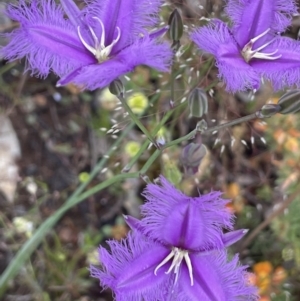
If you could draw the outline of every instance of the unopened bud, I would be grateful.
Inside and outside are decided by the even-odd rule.
[[[168,25],[169,23],[169,32],[170,38],[174,41],[179,41],[183,33],[183,24],[182,19],[177,9],[175,9],[171,14],[169,20]]]
[[[146,175],[142,174],[140,174],[141,179],[148,184],[152,183],[151,182],[150,178]]]
[[[200,88],[196,88],[189,94],[188,99],[188,104],[191,116],[200,118],[201,117],[208,112],[208,101],[207,96],[204,90]]]
[[[124,87],[122,81],[119,79],[118,79],[114,80],[114,81],[110,83],[109,87],[109,91],[113,94],[117,96],[119,96],[123,94],[124,92]]]
[[[202,132],[206,130],[207,130],[207,122],[204,120],[202,120],[198,122],[196,126],[196,131],[198,132]]]
[[[177,52],[180,46],[180,41],[173,41],[172,46],[171,44],[171,49],[175,52]]]
[[[280,111],[280,106],[276,104],[265,104],[256,114],[258,118],[266,118],[270,117],[274,115]]]
[[[202,144],[191,143],[184,147],[184,148],[181,154],[181,162],[183,167],[184,167],[186,174],[191,175],[197,173],[198,171],[199,166],[202,160],[205,156],[207,152],[206,147]]]
[[[298,89],[294,90],[293,90],[286,93],[279,99],[278,104],[280,106],[280,110],[279,113],[282,114],[287,114],[294,113],[300,110],[300,90]]]

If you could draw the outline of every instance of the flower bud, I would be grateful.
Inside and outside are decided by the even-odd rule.
[[[208,108],[208,101],[207,96],[204,90],[199,88],[196,88],[189,94],[188,99],[188,104],[190,112],[190,116],[201,118],[205,113],[206,115]]]
[[[181,154],[181,158],[180,160],[185,170],[186,174],[191,175],[192,175],[198,172],[198,169],[200,164],[202,160],[205,156],[207,152],[206,148],[203,144],[191,143],[187,145],[186,145],[183,150]]]
[[[293,90],[286,93],[279,99],[278,104],[280,106],[280,110],[279,113],[281,114],[285,114],[294,113],[300,110],[300,90],[298,89],[294,90]]]
[[[280,111],[280,106],[276,104],[265,104],[256,114],[258,118],[266,118],[270,117],[274,115]]]
[[[124,92],[124,87],[122,81],[119,79],[118,79],[114,80],[114,81],[110,83],[109,87],[109,91],[113,94],[117,96],[119,96],[123,94]]]
[[[202,132],[206,130],[207,130],[207,122],[204,120],[202,120],[198,122],[196,126],[196,131],[198,132]]]
[[[183,23],[180,15],[177,9],[175,9],[171,14],[169,20],[168,25],[169,23],[169,32],[170,38],[174,41],[179,41],[183,33]]]

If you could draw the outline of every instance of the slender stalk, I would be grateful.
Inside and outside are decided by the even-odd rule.
[[[122,171],[125,172],[129,172],[133,166],[137,161],[150,144],[148,140],[144,142],[141,147],[137,153],[123,169]],[[171,116],[175,110],[184,105],[187,105],[184,103],[182,103],[180,104],[174,108],[168,111],[161,120],[156,126],[153,131],[152,134],[154,137],[156,136],[158,132],[161,128],[167,121]]]
[[[46,219],[34,233],[32,237],[23,245],[16,255],[12,260],[4,272],[1,276],[0,281],[0,297],[4,294],[6,287],[7,282],[18,273],[19,270],[41,242],[45,236],[53,227],[65,213],[75,205],[82,201],[93,194],[100,191],[105,188],[126,178],[136,177],[140,176],[138,172],[137,173],[127,174],[120,174],[101,183],[97,185],[88,191],[80,195],[75,197],[72,202],[68,201],[52,215]]]
[[[207,134],[224,128],[247,121],[257,118],[256,112],[252,114],[233,120],[226,123],[220,124],[214,127],[206,129],[201,132],[203,134]],[[167,148],[171,146],[176,145],[184,141],[189,140],[194,138],[198,131],[197,128],[195,129],[186,135],[182,137],[172,141],[163,146],[163,149]]]
[[[147,172],[150,166],[151,166],[161,153],[161,149],[156,149],[155,151],[150,157],[139,172],[140,175],[142,175]]]
[[[171,69],[171,73],[170,88],[170,98],[173,103],[175,103],[175,86],[174,88],[175,84],[175,66],[174,68],[175,63],[173,62]]]
[[[214,127],[208,128],[207,130],[203,131],[203,134],[207,134],[212,132],[217,131],[221,129],[226,128],[230,126],[238,124],[243,122],[250,121],[250,120],[258,118],[257,115],[257,113],[255,113],[239,118],[238,118],[234,120],[230,121],[226,123],[220,124]]]
[[[149,140],[150,141],[155,145],[157,145],[156,141],[154,139],[147,129],[145,127],[141,122],[138,117],[134,114],[130,107],[127,103],[122,93],[118,97],[121,102],[123,106],[126,110],[131,118],[140,129],[145,135]]]
[[[76,190],[67,200],[63,206],[59,209],[52,215],[42,223],[32,236],[21,248],[10,263],[0,278],[0,300],[5,290],[7,282],[15,276],[24,263],[26,261],[41,242],[45,236],[51,229],[59,220],[65,212],[71,208],[80,201],[77,199],[83,200],[81,193],[87,186],[95,177],[104,166],[107,161],[109,156],[113,154],[124,138],[133,127],[134,123],[132,122],[122,133],[116,141],[112,145],[108,151],[107,154],[108,157],[103,157],[97,164],[91,173],[89,178],[86,182],[81,184]],[[92,188],[92,192],[84,195],[91,195],[96,192],[97,192],[106,187],[105,185],[109,184],[110,182],[105,181],[96,190]],[[130,175],[124,175],[123,178],[130,177]],[[138,178],[138,173],[136,175]],[[116,181],[119,179],[118,177]]]
[[[79,195],[79,188],[75,191],[71,197],[66,201],[62,207],[58,209],[55,213],[46,219],[34,233],[30,239],[26,241],[26,242],[21,248],[10,263],[0,278],[0,298],[4,294],[6,287],[7,282],[15,276],[24,263],[31,255],[42,241],[45,236],[61,218],[63,214],[76,205],[92,195],[102,190],[107,187],[123,180],[127,178],[138,178],[141,173],[146,173],[149,168],[159,155],[161,151],[157,148],[154,153],[150,156],[148,160],[140,171],[141,172],[127,173],[119,174],[103,182],[96,185],[87,191]],[[116,143],[110,148],[108,153],[112,153],[115,149]],[[101,160],[95,169],[99,169],[100,164],[107,158]],[[118,142],[120,138],[124,138],[122,134],[116,142]],[[93,174],[96,174],[93,170]],[[81,184],[80,188],[83,186]],[[91,178],[88,180],[91,181]]]
[[[275,218],[284,212],[287,207],[300,195],[300,187],[299,185],[295,192],[291,194],[288,198],[281,203],[279,207],[275,210],[260,224],[251,232],[249,236],[248,235],[239,249],[239,252],[242,252],[264,228],[268,226],[273,220]]]

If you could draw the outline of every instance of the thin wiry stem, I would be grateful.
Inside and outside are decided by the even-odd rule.
[[[122,171],[125,172],[129,172],[131,169],[133,165],[134,165],[150,144],[148,140],[144,142],[141,147],[137,153],[123,169]],[[172,109],[168,111],[154,129],[152,133],[153,136],[155,137],[158,132],[161,128],[169,119],[176,109],[180,107],[185,105],[185,103],[182,103],[177,106],[177,107]]]
[[[149,140],[150,141],[155,145],[157,145],[156,141],[154,139],[147,129],[145,127],[141,122],[138,117],[134,114],[130,107],[127,103],[122,93],[118,97],[122,104],[125,109],[128,113],[131,118],[140,129],[145,135]]]
[[[200,132],[203,134],[207,134],[212,132],[217,131],[221,129],[226,128],[233,125],[252,120],[253,119],[258,118],[256,113],[254,113],[249,115],[233,120],[226,123],[220,124],[214,127],[209,128]],[[184,141],[190,140],[193,139],[199,130],[197,128],[195,129],[186,135],[182,137],[172,141],[163,146],[163,149],[167,148],[171,146],[176,145]]]
[[[300,195],[300,186],[298,186],[298,187],[294,192],[294,193],[290,195],[287,199],[282,202],[279,207],[275,210],[261,223],[251,232],[249,236],[247,236],[240,248],[239,252],[242,252],[264,228],[268,226],[273,220],[275,218],[284,212],[287,207]]]

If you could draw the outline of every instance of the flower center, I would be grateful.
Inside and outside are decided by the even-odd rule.
[[[96,20],[100,23],[100,24],[102,31],[101,37],[100,38],[100,42],[94,31],[90,26],[88,26],[94,40],[94,46],[90,46],[83,38],[80,31],[80,26],[78,26],[77,31],[78,31],[78,35],[81,41],[86,48],[88,50],[95,56],[99,63],[103,62],[107,60],[111,52],[114,45],[119,41],[121,34],[120,28],[116,27],[117,31],[117,35],[116,39],[114,39],[110,45],[105,46],[105,28],[103,23],[99,18],[95,17],[92,18]]]
[[[261,34],[254,38],[249,41],[244,47],[241,52],[242,55],[244,59],[247,63],[253,58],[269,60],[275,60],[281,57],[282,55],[273,56],[278,52],[278,49],[270,53],[264,53],[260,51],[264,49],[264,48],[271,44],[275,39],[273,39],[266,43],[260,47],[254,50],[252,48],[255,42],[267,34],[270,30],[270,28],[269,28]]]
[[[173,258],[172,263],[166,274],[169,274],[174,268],[174,273],[176,274],[175,279],[175,283],[177,282],[179,274],[179,270],[183,259],[184,259],[188,269],[191,283],[192,287],[194,283],[193,278],[193,271],[191,261],[187,250],[182,250],[176,247],[173,247],[171,252],[169,253],[167,257],[163,259],[155,269],[153,274],[157,275],[157,271],[171,259]]]

